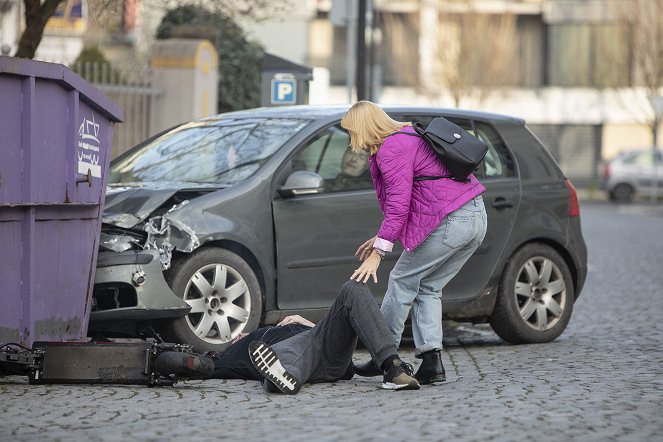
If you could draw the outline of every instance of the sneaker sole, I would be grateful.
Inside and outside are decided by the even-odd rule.
[[[301,385],[298,379],[284,368],[280,362],[275,352],[266,344],[259,341],[253,341],[249,347],[249,355],[252,363],[259,373],[274,384],[283,394],[296,394],[299,390]]]
[[[412,382],[408,384],[400,384],[388,383],[384,382],[386,383],[382,383],[381,388],[389,390],[417,390],[421,387],[418,383]]]

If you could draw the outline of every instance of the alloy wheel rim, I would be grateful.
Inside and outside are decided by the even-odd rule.
[[[627,200],[630,198],[631,194],[632,193],[631,188],[626,185],[619,185],[615,188],[614,192],[616,199],[621,200]]]
[[[188,282],[185,290],[183,300],[192,308],[186,317],[187,324],[193,333],[200,339],[209,344],[222,344],[230,341],[243,331],[249,318],[251,308],[250,301],[250,293],[246,282],[239,272],[230,266],[216,263],[207,265],[195,272]]]
[[[544,257],[532,257],[519,270],[515,285],[515,297],[520,316],[529,327],[540,332],[549,330],[557,324],[563,315],[567,300],[566,288],[562,272],[559,268],[551,259]]]

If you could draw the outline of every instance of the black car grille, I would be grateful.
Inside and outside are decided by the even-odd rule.
[[[131,284],[125,283],[119,283],[105,284],[95,284],[93,293],[92,306],[92,311],[102,311],[137,306],[137,296],[135,288]]]

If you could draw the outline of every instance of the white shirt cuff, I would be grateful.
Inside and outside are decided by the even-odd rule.
[[[394,243],[391,242],[381,238],[377,237],[374,243],[373,247],[377,249],[381,250],[385,252],[391,252],[393,248]]]

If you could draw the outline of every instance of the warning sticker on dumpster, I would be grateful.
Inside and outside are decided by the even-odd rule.
[[[92,177],[101,178],[100,153],[99,133],[100,125],[96,123],[93,116],[89,119],[84,117],[79,128],[79,138],[77,148],[78,166],[77,173],[85,175],[90,174]]]

